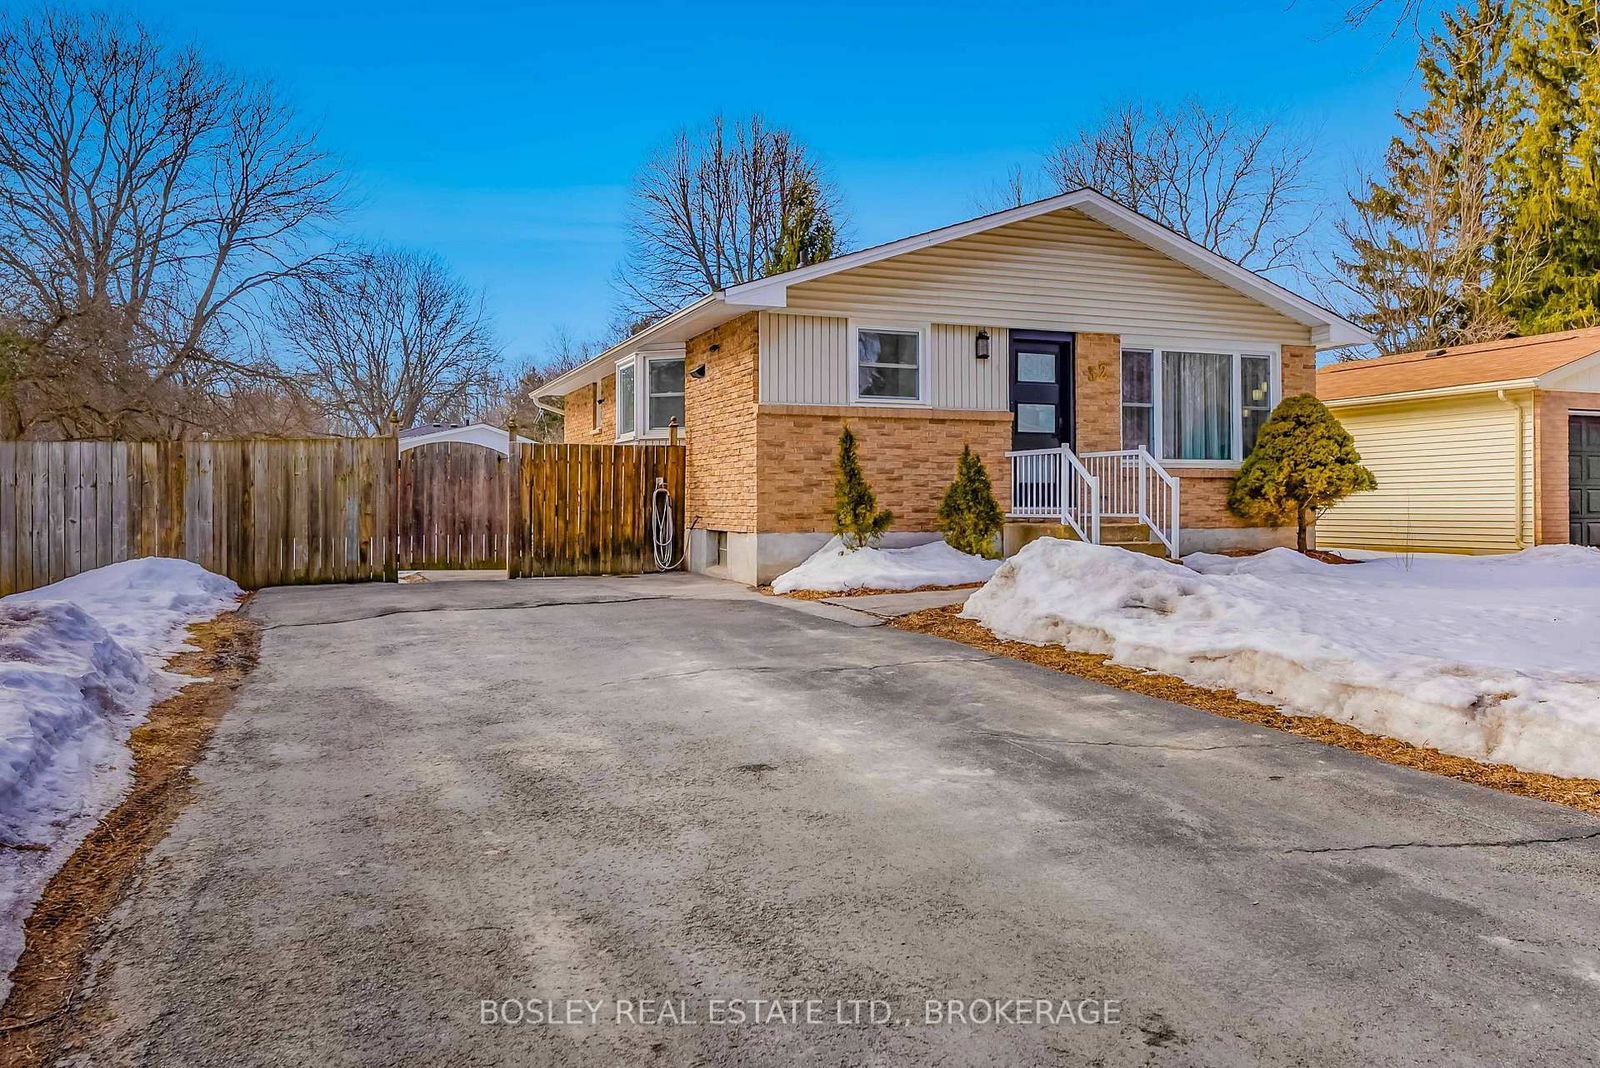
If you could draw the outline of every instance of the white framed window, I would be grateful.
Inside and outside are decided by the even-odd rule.
[[[616,387],[614,391],[616,414],[616,434],[619,439],[634,436],[636,431],[638,398],[636,381],[637,363],[636,358],[630,357],[618,364],[616,375]]]
[[[685,392],[685,364],[682,356],[669,356],[648,359],[646,377],[645,425],[649,433],[668,433],[672,419],[676,419],[679,429],[685,426],[684,396]]]
[[[1242,346],[1195,343],[1164,345],[1127,345],[1122,349],[1121,398],[1122,445],[1127,449],[1146,447],[1161,462],[1179,466],[1236,466],[1245,458],[1280,395],[1280,352],[1276,346]]]
[[[859,404],[921,404],[924,400],[925,375],[923,365],[925,346],[925,330],[919,327],[885,326],[862,324],[852,330],[854,347],[852,397]]]

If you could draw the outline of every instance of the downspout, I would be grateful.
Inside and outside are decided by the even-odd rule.
[[[1525,515],[1524,500],[1525,486],[1524,463],[1524,412],[1520,403],[1508,398],[1504,389],[1499,389],[1496,394],[1498,399],[1512,408],[1515,413],[1515,430],[1516,438],[1515,461],[1515,536],[1514,543],[1517,549],[1521,550],[1527,547],[1523,532]]]

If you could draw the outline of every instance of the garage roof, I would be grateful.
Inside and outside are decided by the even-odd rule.
[[[1527,382],[1600,352],[1600,327],[1515,338],[1466,346],[1395,354],[1371,359],[1337,363],[1318,369],[1317,392],[1319,399],[1334,401],[1478,386],[1500,386],[1508,383]]]

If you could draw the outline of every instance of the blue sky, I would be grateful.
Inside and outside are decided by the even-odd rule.
[[[1389,27],[1343,28],[1341,1],[1010,5],[963,2],[752,4],[415,3],[411,0],[242,3],[231,0],[146,0],[131,9],[167,36],[193,40],[224,64],[274,81],[322,130],[323,144],[343,161],[361,198],[348,226],[362,237],[437,251],[485,295],[510,360],[539,356],[556,327],[594,334],[611,318],[611,273],[622,253],[628,182],[643,157],[681,124],[754,110],[797,131],[825,161],[846,198],[854,242],[862,246],[968,217],[993,179],[1121,100],[1176,101],[1191,96],[1280,118],[1318,141],[1317,176],[1331,202],[1359,164],[1378,157],[1395,125],[1392,112],[1414,94],[1414,37],[1389,38]]]

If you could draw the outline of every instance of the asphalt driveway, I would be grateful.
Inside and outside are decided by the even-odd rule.
[[[96,1025],[78,1059],[97,1064],[998,1063],[1194,1064],[1585,1063],[1600,1043],[1600,820],[1442,779],[911,633],[852,626],[715,583],[670,577],[284,589],[263,592],[251,608],[266,627],[261,660],[199,769],[200,789],[119,915],[90,994]],[[1003,1022],[929,1022],[924,1002],[958,999],[969,1019],[1017,997],[1115,1022],[1011,1022],[1041,1010],[1000,1005]],[[531,1023],[553,1000],[562,1023]]]

